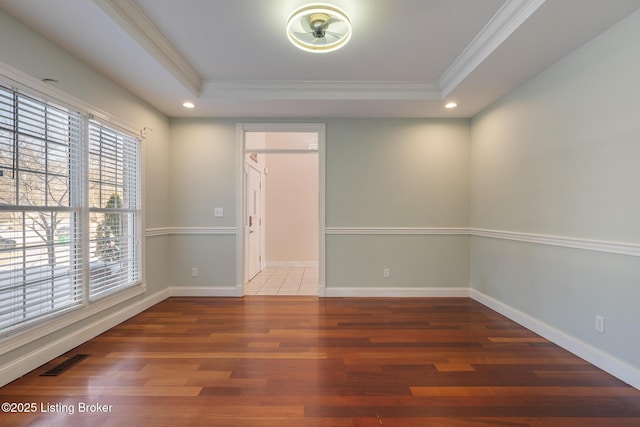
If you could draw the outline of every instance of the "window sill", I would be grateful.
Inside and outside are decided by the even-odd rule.
[[[0,350],[0,355],[5,354],[28,344],[47,335],[54,333],[83,320],[100,313],[108,309],[146,292],[146,284],[140,284],[96,301],[86,306],[73,309],[63,314],[61,314],[51,319],[46,319],[30,328],[15,335],[10,336],[0,342],[3,346]]]

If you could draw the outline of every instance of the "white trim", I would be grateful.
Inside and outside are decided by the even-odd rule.
[[[235,136],[242,138],[244,132],[264,132],[268,133],[273,132],[319,132],[324,129],[325,125],[324,123],[290,123],[268,122],[263,123],[237,123],[237,129],[240,133]],[[252,152],[255,150],[247,150]],[[240,148],[245,148],[241,146]],[[320,146],[318,148],[319,151]]]
[[[279,261],[281,262],[273,261],[265,261],[265,268],[319,268],[319,261]]]
[[[554,343],[572,353],[616,377],[639,390],[640,388],[640,369],[557,329],[525,313],[472,288],[469,296],[473,299]]]
[[[174,285],[169,288],[170,295],[173,297],[243,297],[243,288],[238,286],[232,287],[228,286],[224,287],[220,287],[188,286],[184,286]]]
[[[319,165],[318,199],[319,221],[318,227],[319,249],[319,296],[323,296],[323,292],[325,284],[325,249],[326,245],[325,214],[326,205],[325,198],[325,161],[326,127],[325,123],[284,123],[270,122],[268,123],[237,123],[236,128],[236,222],[238,229],[236,236],[236,277],[238,281],[238,285],[242,290],[246,279],[244,270],[245,256],[245,230],[246,204],[244,199],[245,185],[244,161],[245,157],[244,142],[244,136],[246,132],[316,132],[318,136],[318,159]]]
[[[145,50],[157,60],[185,87],[194,95],[198,96],[201,92],[203,81],[201,76],[196,70],[132,0],[93,0],[97,5],[115,21],[118,25],[143,46]]]
[[[280,80],[264,81],[205,80],[190,62],[179,51],[132,0],[95,0],[93,1],[133,38],[191,93],[204,99],[257,100],[436,100],[445,98],[488,57],[542,5],[545,0],[508,0],[440,77],[437,81],[415,81],[405,82],[383,81],[284,81]]]
[[[326,227],[326,234],[331,235],[470,235],[470,228],[441,228],[419,227],[336,227]]]
[[[469,297],[516,322],[622,380],[640,390],[640,370],[633,366],[560,331],[549,325],[476,290],[463,287],[455,288],[389,288],[355,287],[335,288],[326,288],[327,297]],[[211,288],[193,287],[178,287],[174,286],[149,296],[110,315],[102,318],[51,343],[35,350],[0,367],[0,387],[39,367],[53,359],[168,298],[172,296],[241,296],[242,287]]]
[[[477,35],[472,41],[454,61],[438,80],[439,87],[444,98],[450,93],[466,78],[510,36],[515,31],[543,4],[545,0],[508,0]]]
[[[169,290],[164,290],[147,297],[120,310],[96,321],[80,329],[74,331],[42,347],[36,349],[0,367],[0,387],[9,383],[14,380],[78,346],[162,301],[170,296]]]
[[[245,251],[245,245],[244,241],[246,232],[244,232],[245,224],[245,183],[245,161],[244,144],[245,146],[244,136],[245,132],[253,131],[251,124],[238,124],[236,126],[236,157],[235,161],[236,165],[235,178],[236,212],[236,223],[238,232],[236,234],[236,285],[243,289],[245,281],[245,265],[244,261]]]
[[[202,76],[132,0],[94,0],[95,3],[132,37],[191,93],[204,99],[255,100],[436,100],[445,98],[488,57],[542,5],[545,0],[508,0],[440,77],[437,81],[411,81],[407,82],[381,81],[288,81],[276,80],[266,81],[204,80]]]
[[[464,286],[454,287],[391,287],[371,287],[349,286],[332,286],[324,288],[325,296],[330,297],[404,297],[408,298],[413,297],[469,297],[469,288]]]
[[[115,127],[140,139],[144,139],[143,130],[137,130],[132,126],[101,109],[69,94],[27,74],[20,70],[0,61],[0,74],[15,84],[17,89],[26,89],[35,92],[45,99],[59,105],[63,105],[68,108],[79,112],[84,115],[89,114],[95,119]]]
[[[236,227],[164,227],[162,228],[151,228],[145,230],[145,237],[153,237],[173,235],[235,235],[237,231]]]
[[[640,244],[632,243],[606,241],[569,237],[526,233],[507,231],[471,228],[471,236],[508,240],[569,248],[578,249],[638,257],[640,254]]]
[[[454,227],[449,228],[409,227],[326,227],[325,231],[327,235],[450,235],[465,235],[506,240],[576,249],[631,256],[640,257],[640,243],[617,242],[582,238],[528,233],[509,231],[474,228]]]
[[[209,80],[204,82],[201,97],[214,99],[289,100],[436,100],[441,99],[441,91],[436,81],[415,81],[411,82],[381,81],[283,81],[276,80],[268,81],[217,81]]]
[[[319,150],[313,149],[256,149],[252,148],[246,150],[246,154],[250,153],[265,154],[317,154]]]
[[[319,228],[319,258],[318,294],[319,297],[325,297],[326,275],[325,271],[326,267],[326,179],[326,125],[322,124],[317,127],[318,134],[319,180],[318,185],[319,198],[318,202],[319,222],[318,226]]]
[[[4,354],[11,351],[28,344],[40,338],[58,331],[66,327],[92,316],[141,294],[146,291],[146,285],[140,284],[91,303],[69,311],[56,318],[44,320],[42,321],[46,323],[38,322],[30,329],[1,341],[0,355]]]

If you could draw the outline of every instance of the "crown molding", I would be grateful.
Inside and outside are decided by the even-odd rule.
[[[436,81],[430,81],[397,82],[391,81],[284,81],[279,80],[251,81],[210,81],[204,81],[201,95],[203,98],[222,99],[287,100],[428,100],[441,99],[441,91]]]
[[[150,54],[157,60],[183,85],[194,95],[199,95],[202,86],[203,80],[199,73],[194,68],[132,0],[92,0],[122,28],[137,41]]]
[[[208,99],[253,100],[439,100],[444,98],[466,78],[502,43],[543,4],[545,0],[508,0],[455,60],[437,81],[394,82],[390,81],[221,81],[205,80],[132,0],[92,0],[100,7],[185,87],[194,95]]]
[[[442,96],[446,97],[452,91],[466,78],[494,51],[543,4],[546,0],[508,0],[491,19],[472,41],[454,61],[438,80],[438,84],[441,90]]]

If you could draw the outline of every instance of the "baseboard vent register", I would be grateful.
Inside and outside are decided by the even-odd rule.
[[[41,376],[57,376],[69,369],[83,360],[90,356],[89,354],[77,354],[73,356],[62,362],[53,368],[39,375]]]

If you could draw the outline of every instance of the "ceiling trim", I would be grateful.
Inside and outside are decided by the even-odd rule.
[[[428,100],[441,99],[441,92],[437,82],[425,81],[419,82],[371,81],[204,81],[201,97],[213,99],[296,100],[314,99],[323,100]]]
[[[501,44],[543,4],[546,0],[508,0],[455,60],[439,79],[438,83],[444,98],[450,93],[466,78]]]
[[[205,81],[195,69],[132,0],[92,0],[100,7],[186,88],[195,96],[207,99],[260,100],[307,100],[311,99],[326,100],[433,100],[445,98],[485,60],[521,25],[543,4],[546,0],[507,0],[498,11],[440,77],[437,81],[392,82],[388,81]]]
[[[203,83],[203,79],[195,69],[132,0],[92,0],[150,54],[157,60],[183,85],[195,96],[199,96]]]

